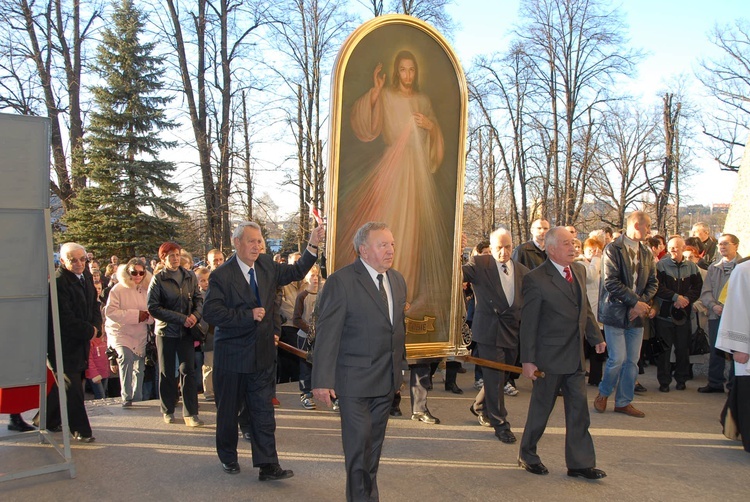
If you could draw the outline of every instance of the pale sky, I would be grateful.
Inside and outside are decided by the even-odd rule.
[[[677,76],[684,75],[688,84],[688,98],[698,107],[702,100],[700,84],[696,82],[693,74],[700,58],[710,56],[715,49],[709,42],[708,34],[715,24],[724,25],[734,22],[737,16],[750,17],[750,9],[746,0],[715,0],[711,2],[692,0],[628,0],[621,3],[629,29],[630,44],[648,54],[638,68],[638,74],[629,90],[632,94],[641,96],[645,107],[658,105],[667,83]],[[476,0],[456,0],[449,13],[461,25],[453,36],[453,46],[466,69],[476,55],[503,51],[507,48],[510,32],[517,21],[519,0],[490,1]],[[689,203],[709,205],[713,203],[729,203],[731,199],[737,174],[725,172],[696,145],[694,163],[700,172],[690,179],[685,193],[692,201],[683,200],[683,205]]]
[[[621,3],[629,29],[628,36],[632,45],[647,54],[638,68],[638,73],[625,90],[641,99],[644,108],[658,107],[668,83],[683,74],[687,86],[687,97],[697,109],[702,101],[702,88],[693,75],[700,58],[710,56],[715,49],[708,41],[708,33],[715,24],[725,25],[734,21],[734,15],[745,13],[750,18],[750,8],[746,7],[747,0],[715,0],[711,2],[692,0],[628,0]],[[451,38],[452,44],[465,70],[469,69],[474,56],[506,51],[510,37],[510,32],[517,21],[519,0],[455,0],[448,11],[458,25]],[[682,206],[694,204],[730,203],[737,174],[721,171],[715,161],[706,155],[699,144],[694,144],[693,164],[698,172],[691,179],[682,181]],[[269,193],[283,216],[296,211],[296,195],[294,187],[288,185],[282,186],[278,171],[262,169],[256,173],[256,194]],[[260,167],[275,162],[281,157],[293,156],[290,139],[282,144],[281,138],[289,135],[288,126],[278,124],[278,134],[252,146]],[[697,122],[694,126],[698,142],[705,140],[700,131],[700,126]],[[325,82],[324,93],[329,85]]]

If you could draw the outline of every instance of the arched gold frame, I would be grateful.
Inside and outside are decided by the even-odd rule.
[[[466,140],[468,116],[468,90],[465,76],[458,59],[445,38],[431,26],[414,17],[401,15],[388,15],[374,18],[357,28],[347,39],[342,46],[335,61],[332,79],[329,145],[329,164],[327,186],[327,202],[326,213],[328,224],[328,244],[326,253],[328,272],[332,274],[336,258],[337,207],[339,188],[339,170],[343,116],[344,76],[351,57],[354,50],[366,36],[383,27],[399,25],[415,29],[429,36],[445,55],[453,68],[458,89],[459,119],[456,158],[443,160],[444,167],[455,162],[457,185],[455,195],[454,233],[452,247],[454,259],[451,279],[450,312],[450,334],[447,342],[407,343],[407,357],[411,359],[419,359],[466,353],[461,336],[465,309],[461,284],[462,279],[461,264],[461,235],[463,207]],[[407,45],[408,41],[397,41],[393,45]]]

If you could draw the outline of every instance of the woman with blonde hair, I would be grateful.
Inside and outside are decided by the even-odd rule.
[[[105,309],[105,328],[108,335],[108,346],[116,350],[121,387],[122,407],[127,408],[131,407],[133,401],[141,401],[145,366],[145,350],[148,332],[148,324],[154,324],[154,319],[148,314],[147,301],[148,286],[151,280],[151,273],[147,271],[141,262],[134,258],[124,265],[119,266],[117,272],[118,282],[110,291]]]

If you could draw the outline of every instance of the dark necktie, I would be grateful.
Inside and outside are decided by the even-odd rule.
[[[79,278],[79,281],[81,285],[84,289],[85,291],[85,279],[83,275],[82,274]]]
[[[262,306],[261,300],[260,298],[258,286],[256,282],[254,270],[255,269],[251,268],[248,273],[249,273],[249,280],[252,291],[256,299],[258,306]]]
[[[564,269],[564,272],[566,281],[572,284],[573,283],[573,279],[570,268],[566,266]]]
[[[503,262],[502,267],[503,271],[505,275],[509,275],[509,271],[506,264],[504,263]]]
[[[379,285],[379,291],[382,299],[387,309],[388,309],[388,300],[387,293],[384,286],[383,274],[378,274],[377,277]]]

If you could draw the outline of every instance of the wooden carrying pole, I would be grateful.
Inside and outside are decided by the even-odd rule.
[[[468,355],[453,357],[482,366],[504,371],[514,372],[516,373],[523,374],[523,368],[484,359],[478,358]],[[284,342],[278,341],[278,346],[283,349],[301,358],[306,359],[307,352],[292,346]],[[545,376],[544,372],[536,371],[534,375],[540,378],[544,378]]]
[[[523,374],[523,368],[510,365],[489,360],[479,358],[468,355],[461,356],[455,356],[456,359],[461,359],[467,362],[470,362],[482,366],[503,371],[507,371],[516,373]],[[539,378],[545,378],[545,373],[537,370],[534,375]]]

